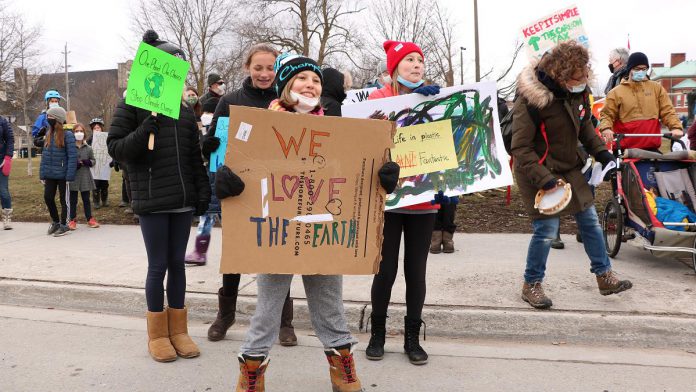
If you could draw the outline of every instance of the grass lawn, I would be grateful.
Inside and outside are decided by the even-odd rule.
[[[12,168],[9,180],[9,188],[12,198],[13,220],[29,222],[50,222],[48,211],[43,199],[43,186],[39,180],[39,171],[40,157],[36,157],[32,159],[33,176],[27,174],[28,159],[13,159]],[[112,171],[109,186],[109,207],[97,209],[93,209],[92,213],[99,223],[116,224],[134,224],[133,215],[124,213],[124,209],[118,207],[121,197],[122,178],[121,172]],[[77,217],[79,223],[85,223],[81,198],[78,202]],[[58,205],[58,197],[55,201]]]

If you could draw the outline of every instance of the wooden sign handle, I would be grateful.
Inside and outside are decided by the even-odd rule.
[[[148,146],[148,150],[152,151],[154,148],[154,141],[155,137],[154,133],[150,133],[149,135]],[[157,116],[157,113],[155,112],[151,112],[151,115],[155,117]]]

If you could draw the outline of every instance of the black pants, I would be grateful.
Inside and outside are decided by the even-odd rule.
[[[126,203],[130,203],[131,199],[130,185],[128,175],[126,169],[123,167],[121,167],[122,179],[122,191],[121,198],[122,196],[122,201]]]
[[[59,223],[65,226],[67,217],[66,190],[66,181],[64,180],[46,179],[44,187],[44,200],[53,223]],[[60,219],[59,217],[55,199],[56,192],[58,193],[61,207]]]
[[[164,310],[164,289],[163,285],[165,274],[167,278],[166,293],[169,307],[180,309],[184,308],[185,300],[186,280],[184,263],[187,241],[190,233],[192,212],[183,213],[140,214],[140,225],[148,257],[148,268],[145,286],[147,306],[150,312],[159,312]]]
[[[223,282],[222,295],[228,297],[233,297],[231,296],[237,297],[238,293],[240,280],[241,276],[240,274],[223,274]],[[290,298],[290,292],[288,291],[286,298],[286,303]]]
[[[383,232],[382,259],[379,272],[374,278],[371,292],[372,314],[379,316],[386,316],[393,285],[395,281],[398,269],[398,260],[402,231],[404,235],[404,272],[406,284],[407,317],[420,319],[425,299],[426,289],[426,270],[428,253],[436,214],[407,214],[386,212]]]
[[[456,204],[442,204],[436,215],[434,226],[434,231],[446,231],[450,233],[455,233],[457,227],[455,223]]]
[[[84,191],[80,192],[76,191],[70,191],[70,220],[74,220],[77,216],[77,212],[78,194],[80,194],[83,203],[83,207],[86,219],[88,220],[92,217],[90,197],[90,191]]]
[[[96,188],[93,192],[93,196],[95,203],[101,201],[102,204],[107,202],[108,196],[109,181],[105,180],[94,180]]]

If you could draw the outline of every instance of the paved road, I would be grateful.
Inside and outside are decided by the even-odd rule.
[[[47,309],[0,306],[0,391],[15,392],[50,391],[54,392],[105,391],[231,391],[237,376],[235,355],[244,332],[243,327],[235,326],[225,342],[211,343],[204,339],[207,324],[193,322],[190,329],[203,354],[200,358],[166,364],[154,363],[146,352],[145,319],[139,318]],[[369,362],[362,357],[367,336],[361,335],[357,361],[358,370],[367,391],[421,392],[426,391],[673,391],[693,391],[696,384],[696,351],[635,349],[572,346],[568,344],[531,345],[519,343],[431,338],[424,344],[431,355],[430,364],[420,367],[411,366],[400,351],[400,337],[388,339],[388,354],[382,362]],[[298,331],[300,346],[292,348],[275,347],[267,376],[267,391],[330,391],[327,365],[317,341],[309,331]]]

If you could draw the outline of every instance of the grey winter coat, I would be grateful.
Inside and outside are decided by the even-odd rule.
[[[84,142],[81,146],[77,147],[77,170],[75,176],[75,181],[69,182],[69,190],[82,192],[85,191],[91,191],[96,189],[91,172],[89,167],[82,165],[82,160],[90,160],[93,167],[96,163],[96,161],[91,147]]]

